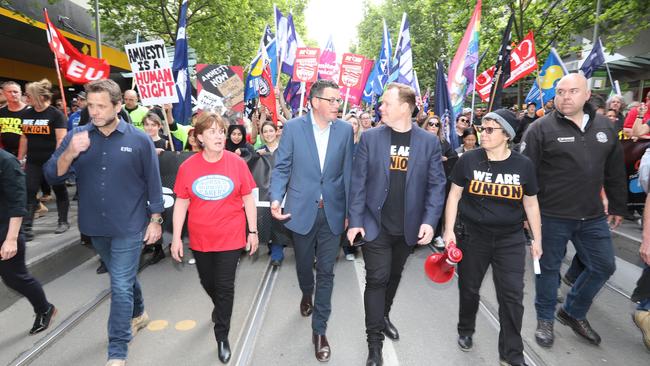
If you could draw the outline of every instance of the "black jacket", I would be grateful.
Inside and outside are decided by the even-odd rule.
[[[591,105],[585,104],[584,111],[590,117],[584,133],[557,110],[537,120],[530,125],[521,145],[521,152],[532,160],[536,167],[540,191],[538,196],[542,215],[568,219],[590,219],[604,216],[604,209],[599,195],[603,186],[609,201],[609,213],[623,216],[626,212],[627,186],[623,152],[614,126],[605,116],[597,115]]]
[[[1,148],[0,150],[0,245],[6,238],[9,222],[12,217],[23,217],[27,214],[26,205],[26,185],[25,174],[21,168],[19,163],[15,156]]]

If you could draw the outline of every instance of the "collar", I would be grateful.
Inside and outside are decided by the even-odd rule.
[[[316,128],[320,130],[320,126],[315,122],[315,119],[313,114],[313,110],[310,110],[309,115],[309,119],[311,123],[313,128]],[[331,126],[332,126],[333,122],[334,121],[329,121],[328,123],[328,127]]]
[[[115,130],[113,131],[117,131],[123,134],[124,134],[127,128],[127,124],[118,114],[118,119],[119,119]],[[98,127],[93,124],[92,125],[92,121],[88,121],[89,125],[92,126],[92,130],[97,132],[98,133],[103,135],[99,129],[98,128]]]
[[[595,119],[596,109],[587,101],[583,107],[583,112],[584,112],[581,130],[584,132],[587,126],[589,121]],[[573,125],[575,125],[575,123],[567,118],[564,114],[562,114],[559,110],[555,109],[554,112],[556,116],[569,122]]]

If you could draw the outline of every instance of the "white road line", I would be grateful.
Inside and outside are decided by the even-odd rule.
[[[391,340],[389,339],[385,339],[383,345],[383,353],[384,365],[389,366],[399,366],[399,361],[395,349]],[[363,300],[363,296],[365,287],[365,264],[361,255],[359,253],[357,259],[353,262],[356,275],[362,300]]]

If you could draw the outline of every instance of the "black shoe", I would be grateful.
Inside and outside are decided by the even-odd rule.
[[[107,267],[106,267],[104,262],[102,261],[100,261],[100,266],[97,268],[96,273],[98,274],[102,274],[107,273]]]
[[[271,260],[270,264],[272,265],[270,266],[276,267],[280,267],[281,265],[281,261],[279,260]]]
[[[554,339],[553,324],[553,320],[546,320],[538,319],[537,327],[535,333],[535,339],[538,345],[545,348],[549,348],[553,345]]]
[[[578,335],[584,338],[589,342],[595,345],[599,345],[601,341],[601,338],[596,331],[592,329],[589,323],[586,319],[580,320],[576,319],[572,317],[561,307],[556,315],[556,319],[561,323],[568,326]]]
[[[223,341],[217,341],[218,349],[218,357],[221,362],[225,364],[226,362],[227,364],[231,357],[231,352],[228,339]]]
[[[382,349],[382,345],[380,344],[377,345],[373,344],[374,345],[369,345],[369,352],[366,364],[366,366],[382,366],[383,364]]]
[[[165,258],[165,254],[162,248],[155,248],[152,256],[149,260],[148,264],[152,265],[157,263],[161,261],[161,260]]]
[[[66,222],[62,222],[64,223],[59,223],[57,227],[54,232],[56,234],[60,234],[66,232],[68,229],[69,231],[70,225]]]
[[[33,326],[28,334],[32,335],[43,331],[48,328],[52,319],[57,312],[57,310],[54,305],[50,304],[48,310],[42,313],[37,313]]]
[[[458,339],[457,343],[461,350],[466,352],[470,350],[473,346],[473,341],[471,336],[462,336],[462,335],[458,337]]]
[[[303,317],[307,317],[311,315],[313,311],[313,305],[312,298],[311,294],[307,295],[303,295],[303,296],[300,303],[300,312]]]
[[[399,340],[399,335],[398,331],[394,325],[391,322],[388,316],[384,316],[384,330],[383,328],[382,332],[384,335],[392,340]]]
[[[500,359],[500,366],[529,366],[524,362],[526,361],[522,361],[521,363],[510,363],[502,359]]]

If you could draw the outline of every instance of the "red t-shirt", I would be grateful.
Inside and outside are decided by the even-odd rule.
[[[174,188],[174,192],[178,198],[189,199],[190,203],[188,209],[188,225],[190,244],[191,249],[202,252],[228,251],[243,248],[246,244],[246,220],[242,197],[250,193],[256,185],[247,165],[240,157],[230,151],[224,151],[221,159],[217,162],[212,163],[205,160],[202,153],[195,154],[181,164],[178,171]]]
[[[636,118],[637,118],[638,114],[638,107],[637,107],[630,110],[627,115],[624,122],[624,128],[632,128]],[[650,107],[646,112],[644,116],[643,115],[642,123],[647,123],[650,119]]]

